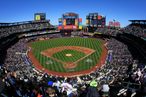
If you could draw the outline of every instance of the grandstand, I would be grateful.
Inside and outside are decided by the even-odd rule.
[[[82,31],[75,31],[71,36],[65,37],[60,31],[56,31],[55,27],[51,25],[49,20],[33,21],[11,23],[1,23],[0,26],[0,77],[0,97],[65,97],[90,97],[96,93],[96,97],[133,97],[144,97],[146,93],[145,89],[146,85],[146,67],[145,69],[146,61],[146,51],[145,53],[146,46],[146,42],[140,37],[143,37],[143,31],[145,31],[145,27],[137,27],[133,24],[119,30],[118,29],[98,28],[96,33],[90,33]],[[64,73],[72,75],[76,71],[83,70],[85,69],[91,69],[88,73],[84,72],[77,74],[73,76],[63,76],[58,74]],[[39,60],[35,61],[27,54],[32,51],[34,58]],[[58,73],[47,72],[46,68],[47,69],[52,70],[56,70]],[[35,65],[39,62],[43,64],[41,69],[39,65]],[[103,47],[108,51],[104,53]],[[103,52],[104,57],[100,57]],[[76,64],[79,68],[75,68]],[[47,56],[46,53],[50,53]],[[73,56],[76,55],[76,57]],[[59,65],[59,67],[56,66]]]
[[[144,28],[146,28],[146,20],[128,20],[132,23],[129,25],[134,26],[136,26]]]
[[[1,35],[0,33],[0,38],[10,36],[8,35],[15,34],[19,34],[23,32],[24,33],[36,31],[48,30],[53,29],[55,28],[50,24],[50,20],[43,20],[41,21],[28,21],[22,22],[8,23],[0,23],[0,31]]]
[[[125,28],[129,34],[132,34],[136,36],[140,37],[145,40],[146,38],[146,20],[128,20],[132,23],[126,27]]]

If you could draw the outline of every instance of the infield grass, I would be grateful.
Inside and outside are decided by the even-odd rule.
[[[91,68],[97,64],[101,55],[102,51],[102,50],[101,46],[103,45],[101,41],[101,40],[90,38],[56,38],[54,39],[45,40],[41,41],[33,42],[31,44],[32,51],[35,57],[40,63],[43,67],[49,70],[59,72],[70,72],[86,70]],[[73,69],[71,71],[63,67],[63,64],[59,62],[48,57],[42,55],[41,52],[50,48],[60,47],[58,46],[60,46],[79,46],[89,48],[95,50],[95,52],[79,61],[78,63],[77,61],[77,66]],[[65,50],[56,53],[52,56],[62,61],[67,62],[73,62],[80,58],[85,56],[85,54],[81,52],[73,50]],[[62,55],[68,54],[66,53],[74,55],[71,57],[67,57]]]
[[[85,55],[84,53],[74,50],[65,50],[58,52],[52,55],[54,56],[51,56],[65,62],[72,62],[76,61],[82,57],[86,56]],[[67,56],[66,54],[71,54],[71,56]]]

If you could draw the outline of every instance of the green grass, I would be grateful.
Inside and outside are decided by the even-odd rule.
[[[100,40],[91,38],[54,38],[56,39],[51,39],[43,41],[39,41],[31,43],[31,45],[33,53],[37,60],[39,60],[40,64],[45,68],[53,71],[62,72],[69,72],[70,70],[64,68],[62,63],[56,61],[52,59],[42,55],[41,52],[50,48],[52,48],[62,46],[78,46],[85,47],[96,50],[96,51],[89,56],[83,59],[77,63],[77,67],[73,69],[75,70],[73,71],[80,71],[89,69],[96,65],[96,63],[98,63],[100,57],[102,52],[102,47],[101,49],[102,43]],[[85,56],[85,54],[81,52],[74,50],[63,50],[63,51],[55,53],[53,56],[54,57],[65,62],[73,62],[84,56]],[[70,53],[75,56],[69,57],[65,57],[64,54],[66,53]],[[46,64],[49,60],[50,64]]]
[[[74,50],[65,50],[58,52],[54,54],[53,55],[52,57],[56,58],[64,62],[72,62],[76,61],[81,58],[85,56],[85,54],[81,52]],[[73,55],[69,57],[67,56],[66,55],[66,54],[70,54]]]

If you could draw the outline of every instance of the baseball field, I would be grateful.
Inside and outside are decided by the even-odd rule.
[[[46,40],[33,42],[28,45],[31,47],[31,54],[30,58],[32,62],[33,63],[39,65],[40,65],[41,68],[46,69],[49,71],[51,71],[61,73],[69,73],[85,71],[93,68],[98,64],[100,63],[101,56],[103,52],[103,42],[100,40],[92,38],[53,38],[55,39],[50,39]],[[38,62],[33,62],[36,61]]]

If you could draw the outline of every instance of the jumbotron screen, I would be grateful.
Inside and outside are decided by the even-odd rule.
[[[67,19],[66,20],[66,25],[75,25],[75,19],[73,18],[74,19],[69,18]]]

